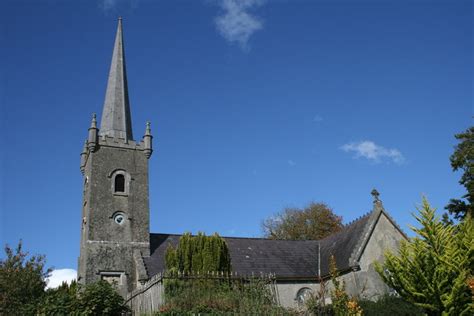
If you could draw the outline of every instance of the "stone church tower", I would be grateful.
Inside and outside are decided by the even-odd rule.
[[[101,121],[100,129],[97,128],[96,117],[94,113],[81,156],[81,171],[84,176],[80,257],[78,264],[78,281],[84,285],[102,279],[115,282],[121,294],[125,295],[135,288],[139,282],[145,282],[147,276],[142,257],[150,255],[149,212],[148,161],[152,153],[152,137],[149,123],[147,123],[143,139],[139,142],[133,140],[122,32],[122,22],[119,18]]]

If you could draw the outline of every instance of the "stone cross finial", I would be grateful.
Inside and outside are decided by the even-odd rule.
[[[379,192],[375,189],[374,188],[371,192],[371,196],[372,195],[374,199],[374,203],[380,202],[379,196],[380,196]]]

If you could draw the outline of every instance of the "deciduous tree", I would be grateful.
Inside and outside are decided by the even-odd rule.
[[[42,298],[46,284],[45,280],[51,270],[45,270],[45,257],[41,255],[28,256],[30,255],[22,250],[22,242],[20,241],[17,247],[14,249],[7,245],[5,247],[6,259],[0,259],[0,315],[16,315],[18,314],[25,315],[33,313],[36,303]]]
[[[262,226],[263,233],[266,238],[275,239],[298,240],[316,240],[324,238],[331,234],[339,231],[342,227],[342,217],[335,214],[332,209],[323,203],[311,203],[303,209],[295,208],[287,208],[273,216],[263,221]]]

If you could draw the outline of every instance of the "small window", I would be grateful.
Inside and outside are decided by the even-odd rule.
[[[123,272],[107,272],[103,271],[105,272],[100,272],[100,279],[106,281],[115,286],[120,286],[124,284],[123,276],[124,276]]]
[[[114,183],[115,192],[125,192],[125,176],[122,174],[117,174],[115,178],[115,185]]]
[[[122,196],[128,196],[130,188],[131,175],[122,169],[117,169],[113,171],[107,176],[110,178],[111,182],[111,193],[115,195]]]
[[[115,222],[116,223],[120,225],[122,225],[124,223],[125,219],[125,215],[123,213],[119,212],[117,212],[113,217],[113,218]]]

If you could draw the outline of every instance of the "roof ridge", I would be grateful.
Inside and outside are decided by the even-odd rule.
[[[322,240],[323,239],[318,240],[314,239],[308,240],[309,239],[304,240],[300,239],[273,239],[261,237],[250,237],[230,236],[226,236],[218,235],[222,238],[227,239],[249,239],[256,240],[275,241],[279,241],[300,242],[313,242]],[[180,237],[184,234],[164,233],[150,233],[150,235],[163,235]],[[196,236],[195,234],[191,234],[191,236]]]
[[[343,225],[343,229],[344,228],[348,227],[354,224],[359,221],[368,216],[373,212],[371,211],[369,211],[365,213],[364,214],[359,216],[347,223]]]

